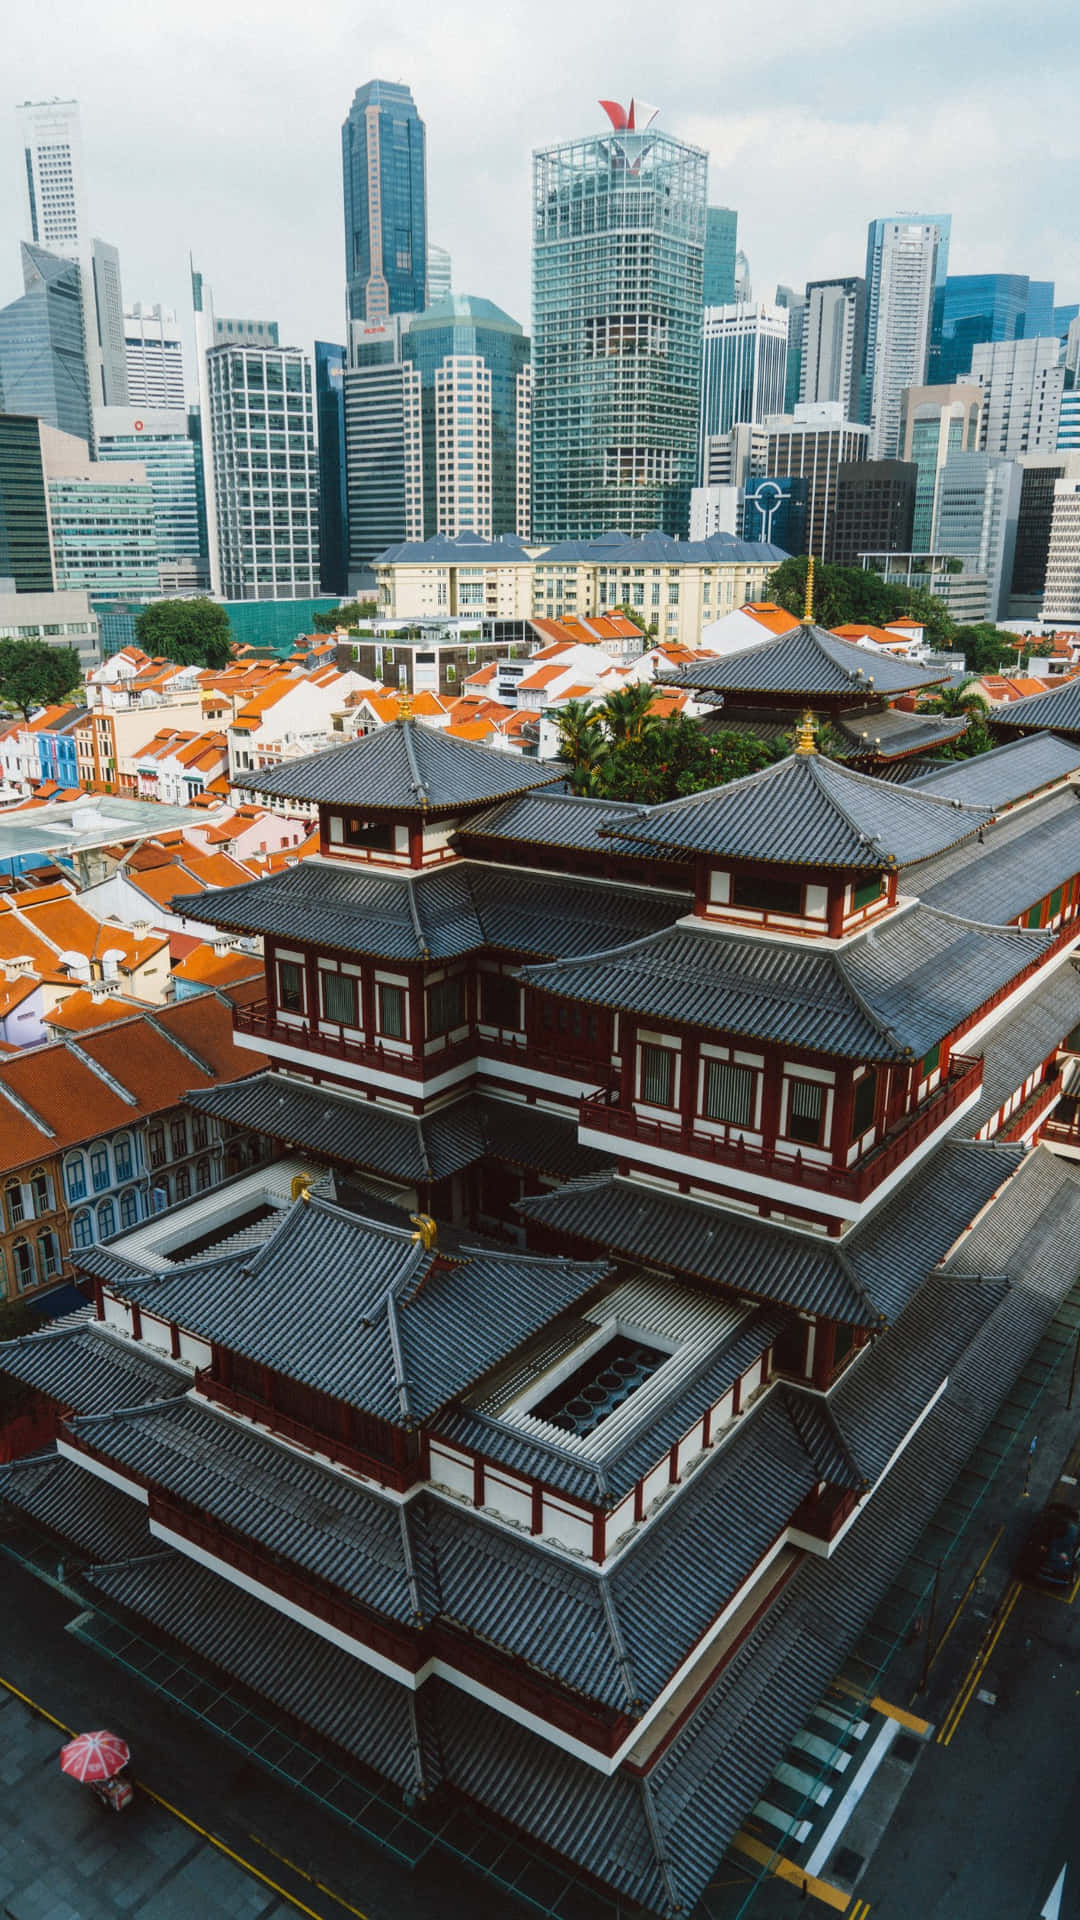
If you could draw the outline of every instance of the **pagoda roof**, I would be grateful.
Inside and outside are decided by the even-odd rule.
[[[701,659],[682,669],[668,684],[692,691],[714,691],[726,694],[784,694],[806,698],[842,698],[866,700],[868,696],[887,696],[939,684],[948,674],[937,670],[927,670],[890,653],[877,653],[846,641],[818,626],[800,623],[787,632],[734,653]]]
[[[843,761],[871,759],[881,762],[902,762],[906,757],[922,754],[953,741],[963,734],[968,724],[968,714],[944,718],[888,706],[816,712],[815,720],[828,723],[835,737],[830,747],[830,757]],[[700,723],[707,734],[733,732],[776,744],[792,738],[797,722],[793,714],[759,708],[739,708],[719,695],[711,711],[703,715]]]
[[[481,814],[472,816],[459,830],[455,840],[466,845],[474,838],[493,839],[616,855],[623,851],[607,837],[607,831],[640,815],[640,807],[632,801],[616,801],[549,790],[537,791],[499,803]]]
[[[121,1560],[149,1550],[153,1543],[147,1524],[147,1509],[125,1493],[53,1450],[42,1456],[22,1457],[0,1469],[0,1500],[99,1561]]]
[[[469,1094],[422,1117],[386,1108],[355,1093],[304,1083],[281,1073],[268,1071],[189,1098],[187,1103],[232,1125],[248,1128],[306,1151],[415,1183],[440,1180],[487,1156],[566,1178],[607,1164],[608,1157],[578,1143],[576,1121],[519,1102]]]
[[[984,1060],[983,1081],[976,1104],[964,1114],[958,1130],[972,1136],[1026,1080],[1034,1068],[1056,1051],[1064,1037],[1080,1024],[1080,973],[1075,962],[1070,960],[1053,968],[1021,1001],[1013,1011],[1004,1015],[988,1032],[978,1048]]]
[[[1017,917],[1080,871],[1080,789],[1071,785],[1003,817],[987,830],[983,844],[948,850],[908,870],[903,887],[930,905],[975,918],[1002,924]]]
[[[915,1169],[884,1201],[839,1240],[780,1225],[714,1203],[662,1192],[636,1179],[609,1172],[570,1181],[555,1192],[523,1197],[516,1211],[538,1225],[618,1254],[728,1288],[757,1300],[870,1328],[897,1321],[931,1270],[1025,1159],[1023,1147],[953,1139]]]
[[[1080,676],[1073,675],[1062,684],[1044,693],[1030,695],[991,706],[989,710],[989,721],[996,727],[1016,731],[1029,728],[1080,735]]]
[[[602,835],[668,854],[703,853],[735,859],[851,869],[896,868],[938,853],[974,835],[990,816],[988,811],[919,793],[848,769],[815,752],[799,752],[719,788],[649,807],[600,830]]]
[[[483,804],[566,779],[566,769],[556,764],[531,762],[520,755],[447,737],[446,732],[408,719],[392,722],[361,738],[266,770],[255,770],[235,776],[234,785],[300,802],[379,812],[454,812],[463,807]]]
[[[185,1393],[191,1382],[187,1372],[144,1348],[137,1348],[107,1332],[86,1317],[72,1316],[41,1330],[0,1344],[0,1373],[20,1381],[75,1413],[98,1412],[110,1407],[128,1407]]]
[[[589,1264],[499,1251],[455,1252],[452,1259],[424,1249],[405,1218],[401,1227],[368,1219],[317,1196],[291,1205],[264,1243],[245,1257],[148,1277],[144,1271],[111,1282],[114,1292],[200,1336],[400,1427],[427,1419],[550,1319],[592,1290],[608,1271],[603,1261]]]
[[[338,950],[403,960],[446,960],[488,947],[541,955],[590,952],[671,923],[692,905],[689,894],[610,885],[598,888],[592,881],[465,860],[408,874],[340,864],[313,856],[265,878],[195,896],[178,895],[173,908],[190,918],[225,929],[317,943]]]
[[[970,922],[914,901],[836,949],[810,941],[782,943],[687,920],[619,949],[522,968],[519,976],[529,985],[567,998],[829,1055],[866,1060],[916,1060],[1046,953],[1054,935]]]
[[[917,791],[931,793],[970,805],[1001,808],[1031,797],[1043,788],[1080,772],[1080,747],[1051,733],[1024,734],[987,752],[920,775],[913,784]]]

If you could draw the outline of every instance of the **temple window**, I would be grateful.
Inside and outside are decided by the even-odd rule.
[[[791,1077],[786,1083],[786,1117],[783,1131],[786,1137],[802,1145],[818,1147],[823,1144],[827,1099],[827,1089],[820,1081]]]
[[[466,1020],[465,989],[465,976],[460,974],[433,984],[428,991],[428,1031],[431,1036],[443,1035],[463,1026]]]
[[[342,840],[344,845],[350,848],[392,853],[395,849],[394,823],[379,821],[368,821],[352,816],[345,816],[342,823]]]
[[[706,1119],[739,1127],[750,1128],[756,1124],[757,1089],[758,1076],[753,1069],[720,1059],[708,1058],[703,1061],[701,1111]]]
[[[770,877],[749,873],[734,873],[732,877],[732,904],[737,908],[790,917],[801,917],[803,912],[803,885],[801,881]]]
[[[876,1101],[876,1075],[872,1072],[867,1072],[855,1083],[852,1116],[851,1138],[856,1141],[873,1126]]]
[[[295,1013],[303,1013],[305,1004],[303,968],[299,963],[280,959],[277,963],[277,995],[279,1008],[285,1011]]]
[[[853,889],[853,911],[860,911],[875,903],[881,897],[885,884],[884,876],[876,875]]]
[[[480,1017],[483,1024],[502,1029],[521,1030],[521,989],[518,982],[506,974],[482,971],[480,975]]]
[[[378,981],[377,986],[377,1021],[379,1034],[384,1038],[403,1039],[407,1037],[406,1030],[405,992],[401,986]]]
[[[357,981],[352,975],[322,970],[320,976],[323,1017],[329,1021],[354,1028],[358,1026]]]
[[[660,1043],[646,1041],[638,1044],[638,1099],[647,1106],[673,1108],[676,1100],[678,1069],[678,1054],[674,1047]]]

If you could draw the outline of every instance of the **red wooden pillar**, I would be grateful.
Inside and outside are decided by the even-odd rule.
[[[763,1152],[768,1155],[774,1152],[779,1131],[782,1083],[782,1064],[779,1056],[766,1053],[763,1074],[761,1132]]]
[[[835,1356],[836,1332],[835,1323],[830,1320],[819,1319],[816,1324],[816,1332],[813,1371],[813,1386],[823,1390],[827,1387],[833,1371]]]
[[[620,1018],[621,1068],[619,1105],[624,1108],[630,1108],[634,1102],[637,1047],[637,1025],[627,1013],[623,1012]]]
[[[835,1091],[831,1144],[831,1158],[833,1165],[841,1169],[846,1167],[848,1151],[852,1143],[853,1112],[855,1092],[853,1067],[841,1074]]]
[[[843,931],[843,919],[845,888],[842,881],[830,881],[827,918],[827,930],[830,938],[840,938]]]
[[[426,1035],[426,998],[424,977],[423,972],[410,972],[408,991],[410,1010],[410,1036],[412,1053],[416,1060],[423,1060]]]
[[[311,1032],[317,1032],[320,1012],[319,986],[317,956],[313,949],[304,949],[304,963],[306,975],[306,1011],[307,1023]]]
[[[697,1109],[697,1090],[699,1071],[699,1058],[700,1044],[696,1038],[688,1034],[683,1037],[680,1058],[680,1115],[682,1131],[685,1135],[693,1132]]]

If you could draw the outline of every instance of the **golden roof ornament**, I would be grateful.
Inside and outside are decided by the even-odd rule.
[[[403,681],[399,687],[398,700],[398,709],[397,718],[401,721],[411,720],[412,712],[411,693],[407,681]]]
[[[815,561],[813,555],[808,555],[806,575],[804,612],[802,618],[802,624],[809,625],[813,624],[813,594]]]
[[[804,713],[796,734],[794,752],[800,755],[817,754],[816,732],[816,723],[813,713],[808,709]]]

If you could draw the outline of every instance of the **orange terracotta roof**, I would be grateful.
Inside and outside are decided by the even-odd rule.
[[[772,632],[777,634],[790,631],[797,623],[797,617],[775,603],[767,602],[745,603],[739,611],[749,615]]]
[[[232,952],[220,955],[215,952],[212,944],[201,942],[185,957],[172,967],[174,978],[190,983],[218,987],[255,977],[264,978],[262,962],[257,956]]]
[[[98,997],[87,991],[79,989],[70,994],[51,1012],[43,1016],[44,1023],[58,1031],[75,1033],[114,1023],[118,1019],[128,1019],[137,1010],[131,1001],[109,996]]]
[[[465,684],[469,686],[477,686],[486,685],[496,678],[498,669],[496,661],[492,661],[466,676]]]
[[[532,661],[546,662],[557,658],[569,650],[575,643],[563,637],[550,643],[530,656]],[[554,626],[554,622],[545,622],[533,621],[532,625],[541,625]]]
[[[896,630],[903,629],[922,631],[925,627],[925,622],[907,616],[891,620],[887,624],[888,628]]]
[[[519,682],[519,691],[544,689],[565,672],[565,667],[554,664],[548,666],[544,666]]]
[[[23,974],[9,980],[0,975],[0,1019],[4,1018],[23,1001],[35,993],[40,987],[42,983],[36,976]]]
[[[205,887],[230,887],[245,883],[253,877],[249,868],[221,851],[199,854],[193,851],[184,855],[183,867]],[[183,885],[178,885],[176,891],[181,892],[185,890]]]
[[[173,861],[164,866],[129,874],[130,881],[139,891],[156,904],[166,908],[174,895],[206,891],[205,883],[192,873],[181,868],[180,863]]]
[[[568,701],[583,698],[596,691],[595,686],[583,683],[578,683],[564,690],[562,698]]]
[[[280,848],[259,861],[257,870],[260,874],[279,871],[293,861],[305,858],[320,851],[320,835],[315,831],[293,848]]]

